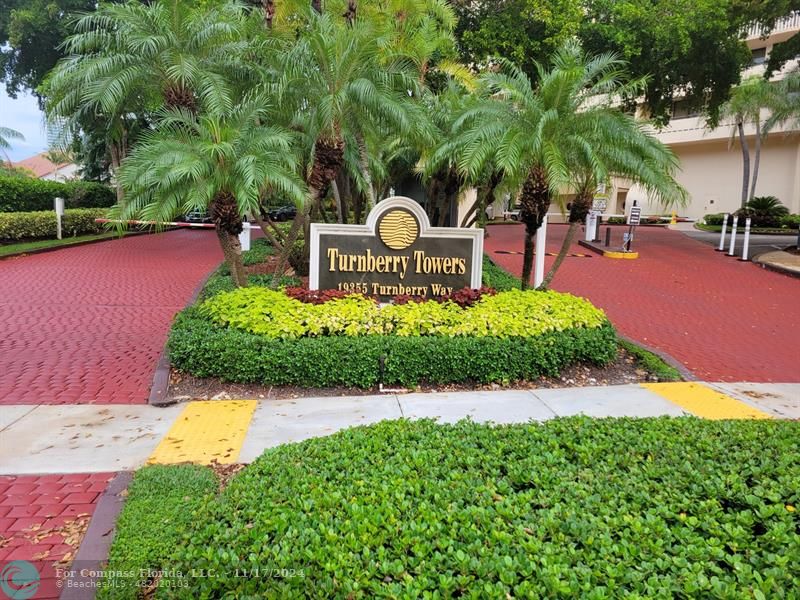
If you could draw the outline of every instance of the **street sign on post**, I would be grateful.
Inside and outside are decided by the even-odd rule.
[[[54,200],[54,209],[56,214],[57,232],[57,239],[62,239],[62,220],[64,213],[64,199],[57,196]]]
[[[628,225],[634,226],[638,226],[640,224],[641,216],[641,208],[636,206],[631,208],[628,218]]]

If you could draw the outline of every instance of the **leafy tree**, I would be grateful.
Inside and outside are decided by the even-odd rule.
[[[577,33],[583,16],[581,0],[454,0],[453,4],[458,20],[456,31],[461,58],[465,63],[475,65],[486,65],[490,57],[501,56],[517,64],[531,77],[536,77],[535,62],[546,63],[555,50],[568,39]]]
[[[184,107],[174,107],[159,114],[158,128],[144,134],[120,170],[120,183],[126,191],[125,200],[113,210],[113,217],[125,220],[139,218],[157,222],[170,221],[174,216],[194,210],[208,210],[216,226],[216,232],[236,286],[247,286],[238,235],[242,230],[243,214],[259,212],[264,193],[278,193],[301,204],[305,193],[302,182],[297,175],[292,133],[272,123],[268,99],[255,93],[236,104],[232,98],[202,106],[198,115]]]
[[[669,2],[654,0],[585,0],[586,15],[579,34],[586,50],[593,53],[614,52],[628,63],[631,74],[636,77],[649,76],[644,96],[653,119],[664,124],[669,120],[673,100],[680,97],[692,108],[705,109],[712,124],[718,121],[720,108],[727,99],[731,88],[739,82],[741,69],[750,62],[750,52],[741,38],[741,30],[751,17],[731,0],[676,0]]]
[[[95,10],[96,3],[92,0],[0,0],[0,72],[8,93],[12,97],[16,97],[19,92],[26,88],[35,91],[47,73],[63,55],[60,45],[71,31],[69,15]]]
[[[246,13],[236,5],[224,5],[218,8],[195,7],[179,0],[163,0],[147,5],[134,1],[104,6],[75,20],[75,34],[68,37],[64,45],[67,55],[48,76],[41,89],[47,97],[46,112],[51,125],[58,131],[62,145],[67,146],[71,140],[88,138],[87,147],[97,146],[91,135],[98,136],[107,142],[112,170],[118,170],[138,129],[148,123],[148,115],[164,106],[194,111],[200,101],[217,111],[225,108],[230,96],[230,88],[247,81],[249,63],[242,58],[249,48]]]

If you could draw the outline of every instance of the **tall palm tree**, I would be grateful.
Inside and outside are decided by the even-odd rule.
[[[762,146],[771,129],[779,123],[780,119],[770,118],[769,113],[774,115],[779,113],[785,100],[784,85],[773,83],[758,75],[745,80],[732,91],[730,100],[723,108],[722,115],[733,120],[734,126],[731,132],[731,142],[736,135],[741,148],[743,169],[741,201],[741,207],[744,208],[748,201],[755,196]],[[750,146],[744,129],[750,124],[755,128],[754,152],[752,166]]]
[[[243,214],[258,212],[263,194],[274,192],[301,204],[306,191],[297,173],[293,134],[280,127],[271,126],[267,100],[262,95],[252,94],[239,104],[227,99],[223,108],[213,107],[196,115],[184,107],[167,109],[160,114],[158,128],[144,135],[122,166],[119,181],[126,191],[125,200],[113,210],[114,217],[125,220],[139,218],[159,222],[168,221],[176,215],[195,210],[208,210],[216,226],[216,231],[233,279],[237,286],[245,286],[247,282],[241,258],[241,247],[238,237],[242,230]]]
[[[286,247],[279,260],[279,271],[285,264],[285,260],[301,230],[307,223],[312,210],[319,210],[332,182],[344,165],[345,141],[349,138],[365,143],[367,129],[377,126],[386,127],[397,132],[410,131],[414,126],[409,109],[418,86],[413,67],[401,57],[391,60],[382,57],[375,32],[368,23],[355,22],[351,27],[338,26],[330,16],[311,16],[309,27],[295,44],[280,57],[280,72],[284,74],[287,92],[282,102],[293,114],[293,128],[300,130],[311,143],[306,178],[308,197],[304,210],[298,212],[288,236]],[[360,149],[362,176],[369,182],[366,145]]]
[[[498,60],[497,70],[481,77],[483,101],[464,112],[454,125],[454,137],[439,151],[456,156],[460,171],[468,178],[474,178],[493,164],[493,168],[501,173],[508,187],[519,189],[520,216],[526,227],[523,266],[523,286],[528,287],[533,264],[533,239],[553,201],[574,183],[574,166],[578,157],[588,168],[594,181],[605,181],[611,172],[607,164],[599,160],[600,154],[608,150],[609,138],[598,135],[606,118],[614,120],[616,131],[620,127],[614,106],[622,97],[635,96],[642,85],[642,81],[626,81],[623,62],[612,54],[586,56],[578,42],[569,41],[556,52],[549,68],[537,64],[537,83],[536,87],[522,70],[505,60]],[[641,135],[635,128],[629,128],[625,133]]]
[[[0,127],[0,149],[5,157],[7,162],[10,164],[10,159],[8,158],[7,151],[11,148],[11,144],[10,140],[14,139],[24,141],[24,136],[19,132],[13,129],[1,126]]]
[[[132,0],[122,4],[102,4],[97,11],[79,17],[74,24],[76,32],[64,42],[65,57],[49,75],[42,88],[47,98],[46,111],[51,125],[62,134],[62,145],[67,145],[70,134],[76,134],[87,119],[102,118],[106,129],[113,168],[118,168],[128,150],[130,132],[136,120],[147,120],[150,114],[165,106],[195,111],[200,103],[222,110],[230,97],[229,88],[253,83],[253,64],[246,59],[254,44],[246,33],[248,22],[246,10],[234,3],[226,3],[211,9],[178,0],[158,0],[148,4]]]
[[[653,136],[652,129],[645,123],[637,122],[633,117],[612,106],[594,108],[591,112],[594,123],[587,138],[591,146],[572,148],[576,151],[569,159],[572,180],[569,187],[576,193],[569,206],[569,228],[556,259],[538,289],[547,289],[568,253],[579,227],[584,221],[591,208],[599,184],[610,184],[612,178],[621,178],[642,188],[652,200],[665,207],[675,204],[685,204],[687,197],[686,192],[674,179],[680,163],[670,149]],[[564,195],[558,195],[559,202],[563,202]]]

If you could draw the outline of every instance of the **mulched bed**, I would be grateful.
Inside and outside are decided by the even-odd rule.
[[[380,393],[378,388],[367,389],[338,387],[334,388],[303,388],[292,386],[265,386],[254,384],[241,384],[225,382],[215,378],[198,378],[172,369],[167,399],[179,402],[200,399],[284,399],[306,397],[347,396],[369,395]],[[583,364],[574,365],[564,370],[561,377],[543,377],[533,381],[516,382],[508,386],[472,384],[458,384],[431,386],[422,384],[419,388],[399,391],[421,392],[483,391],[487,390],[510,389],[559,388],[642,383],[657,380],[646,371],[638,367],[635,359],[621,348],[617,360],[605,368]]]

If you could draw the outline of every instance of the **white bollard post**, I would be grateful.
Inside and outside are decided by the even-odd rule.
[[[242,252],[251,250],[251,227],[249,222],[245,221],[243,224],[243,231],[239,235],[239,239],[241,246]]]
[[[741,261],[748,261],[749,245],[749,241],[751,226],[751,218],[747,216],[745,223],[745,227],[743,247],[743,251]]]
[[[535,248],[535,261],[534,284],[534,288],[538,288],[542,283],[544,279],[544,273],[546,246],[546,241],[548,217],[545,216],[541,226],[536,233]]]
[[[731,231],[730,243],[728,255],[730,256],[734,256],[735,248],[735,241],[737,230],[738,220],[738,216],[734,215]]]
[[[585,227],[585,241],[590,242],[594,240],[595,236],[596,221],[596,217],[592,211],[589,211],[586,216]]]
[[[64,198],[55,197],[54,200],[54,209],[56,214],[57,234],[57,239],[62,240],[62,220],[64,213]]]
[[[728,219],[729,215],[726,212],[723,219],[723,222],[718,250],[719,251],[724,251],[724,246],[726,234]]]

